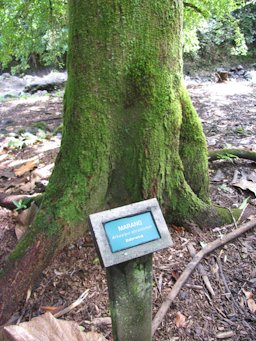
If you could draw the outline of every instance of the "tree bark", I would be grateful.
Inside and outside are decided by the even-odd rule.
[[[181,0],[142,0],[138,1],[122,0],[95,0],[81,1],[69,0],[69,34],[68,77],[64,101],[64,116],[62,144],[53,172],[38,214],[31,226],[10,256],[6,266],[0,277],[0,323],[6,321],[28,289],[58,251],[70,241],[86,231],[86,223],[88,215],[99,210],[122,205],[153,197],[157,197],[169,222],[181,222],[185,219],[193,219],[202,225],[206,224],[206,216],[215,224],[219,212],[211,206],[208,195],[207,151],[205,138],[199,121],[182,81],[182,71],[181,38],[183,9]]]

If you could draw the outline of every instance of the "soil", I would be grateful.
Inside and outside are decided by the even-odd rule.
[[[154,337],[155,341],[227,340],[256,341],[256,239],[255,230],[251,230],[223,248],[212,253],[201,262],[203,268],[209,279],[215,294],[209,293],[198,270],[195,270],[169,310],[163,322]],[[61,122],[62,98],[57,94],[45,96],[13,99],[0,102],[0,194],[24,194],[31,195],[44,190],[60,145],[61,134],[55,131]],[[107,286],[105,272],[101,267],[90,234],[64,249],[42,275],[41,281],[34,287],[29,299],[18,307],[12,321],[26,321],[56,307],[66,307],[76,300],[88,288],[90,293],[81,304],[62,317],[67,320],[75,320],[88,331],[93,330],[101,332],[108,340],[112,340],[110,324],[94,323],[95,319],[109,316]],[[256,83],[238,79],[219,84],[199,77],[195,79],[190,78],[186,80],[188,89],[202,121],[209,148],[238,147],[255,150],[256,144],[255,140],[256,128],[255,116],[256,110]],[[211,198],[216,204],[230,208],[244,206],[243,214],[240,218],[239,224],[256,216],[255,188],[256,184],[256,163],[251,161],[236,159],[230,154],[225,159],[210,163],[209,168],[211,182],[210,186]],[[187,246],[191,242],[198,251],[207,243],[221,237],[236,228],[236,224],[215,228],[199,235],[190,233],[182,226],[169,226],[174,243],[173,247],[154,254],[153,299],[153,314],[154,316],[177,279],[191,259]],[[0,208],[0,264],[2,264],[24,230],[22,214],[5,208]],[[247,181],[247,187],[241,186],[241,180]],[[25,169],[19,169],[23,165]]]

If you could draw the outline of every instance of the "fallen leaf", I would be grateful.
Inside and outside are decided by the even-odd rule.
[[[256,311],[256,304],[253,298],[253,293],[249,291],[247,291],[244,289],[242,289],[243,292],[247,300],[247,304],[249,309],[251,313],[255,313]]]
[[[256,183],[247,180],[242,178],[239,182],[234,183],[233,186],[241,188],[243,190],[247,190],[251,191],[255,196],[256,194]]]
[[[14,172],[16,176],[21,176],[25,174],[25,173],[34,169],[39,163],[39,159],[38,157],[34,157],[24,164],[18,168],[14,169]]]
[[[183,233],[185,229],[183,226],[179,226],[172,224],[171,227],[175,232],[179,233]]]
[[[39,177],[41,179],[48,179],[50,176],[52,172],[54,165],[54,163],[52,163],[48,165],[40,168],[38,168],[32,172],[32,176]]]
[[[16,224],[15,227],[15,233],[18,241],[19,240],[20,240],[23,235],[26,231],[27,230],[27,226],[22,225],[20,224]]]
[[[1,178],[9,179],[14,177],[15,175],[13,172],[7,169],[3,170],[1,170],[0,175]]]
[[[33,202],[30,207],[24,210],[18,215],[17,220],[24,226],[29,226],[32,222],[38,210],[38,206]]]
[[[104,341],[106,340],[104,336],[99,334],[100,333],[93,332],[89,332],[85,334],[86,338],[85,340],[88,341]]]
[[[255,301],[251,298],[247,300],[248,307],[250,311],[250,312],[254,314],[256,311],[256,305]]]
[[[32,180],[26,183],[22,183],[18,188],[24,192],[28,192],[31,193],[34,189],[36,187],[36,183],[41,179],[38,177],[36,178],[34,177],[30,179]]]
[[[225,176],[223,172],[222,172],[219,168],[214,176],[213,175],[212,182],[220,182],[224,180],[225,178]]]
[[[187,322],[186,323],[186,318],[181,312],[177,312],[175,319],[175,323],[177,328],[184,328],[186,326]]]
[[[242,288],[242,290],[247,300],[253,298],[253,293],[249,291],[246,291],[246,290]]]
[[[171,276],[173,280],[174,278],[175,282],[176,282],[180,276],[180,272],[181,271],[175,270],[171,272]]]
[[[85,333],[81,332],[78,324],[74,322],[70,321],[59,320],[53,317],[51,313],[48,312],[43,315],[32,319],[31,321],[22,323],[18,325],[13,325],[4,327],[0,332],[0,339],[6,341],[17,341],[22,340],[31,341],[38,340],[42,341],[46,340],[57,341],[61,340],[62,341],[106,341],[105,337],[99,333],[93,332]]]

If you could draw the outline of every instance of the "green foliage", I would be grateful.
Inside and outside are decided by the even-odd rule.
[[[184,31],[184,52],[188,54],[192,57],[207,57],[208,60],[216,60],[224,56],[239,55],[246,55],[248,48],[247,44],[255,38],[254,34],[255,30],[256,20],[254,4],[246,5],[246,1],[232,1],[234,0],[222,1],[208,0],[203,2],[194,0],[189,3],[184,2],[185,9],[184,16],[185,20]],[[246,13],[249,13],[249,19],[247,19]]]
[[[13,200],[13,203],[16,207],[15,211],[20,211],[27,208],[29,203],[32,201],[31,198],[23,198],[25,199],[17,200],[19,201]]]
[[[30,67],[52,66],[59,67],[64,66],[67,49],[68,22],[67,7],[67,0],[6,0],[0,2],[0,64],[2,69],[9,68],[15,73],[22,72]],[[214,59],[217,52],[233,55],[243,55],[247,53],[247,46],[251,54],[255,52],[256,8],[256,3],[247,4],[245,0],[190,0],[184,2],[184,33],[183,38],[184,52],[192,57],[209,55]]]
[[[2,68],[6,68],[12,64],[12,73],[27,69],[31,65],[36,67],[42,65],[52,65],[50,64],[60,65],[63,59],[63,55],[67,49],[67,17],[66,8],[64,0],[25,0],[6,0],[0,3],[0,61]]]
[[[242,34],[243,34],[246,44],[247,45],[249,50],[248,52],[252,55],[256,53],[256,2],[254,1],[255,2],[248,4],[250,5],[245,6],[238,10],[234,11],[234,16],[238,23]]]
[[[233,158],[237,158],[237,156],[229,153],[225,153],[227,154],[219,154],[217,155],[217,159],[221,159],[230,160]]]
[[[48,137],[44,130],[38,129],[38,131],[35,135],[29,132],[21,132],[19,135],[15,134],[11,134],[11,136],[8,142],[8,143],[7,147],[10,148],[17,149],[21,149],[27,146],[40,142]]]

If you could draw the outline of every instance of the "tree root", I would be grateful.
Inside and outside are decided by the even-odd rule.
[[[208,159],[209,161],[213,161],[221,159],[234,158],[234,157],[256,161],[256,152],[248,150],[243,149],[229,148],[227,149],[223,149],[209,150],[208,153]]]
[[[246,223],[241,225],[240,227],[233,231],[229,233],[221,239],[218,239],[210,243],[195,255],[194,257],[183,272],[173,287],[171,291],[167,296],[154,318],[152,324],[152,334],[153,336],[162,321],[168,310],[170,306],[179,293],[182,288],[183,287],[194,270],[203,258],[218,248],[235,239],[244,233],[256,227],[255,216],[253,219]]]

